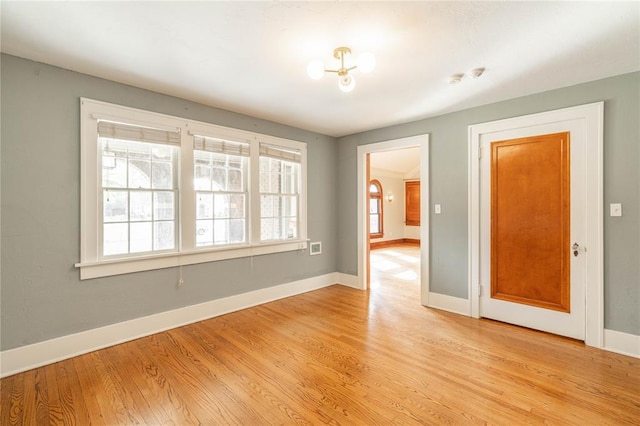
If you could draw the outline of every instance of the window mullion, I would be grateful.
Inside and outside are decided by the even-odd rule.
[[[251,143],[249,167],[249,195],[247,212],[248,230],[248,240],[252,246],[260,243],[261,223],[261,204],[260,181],[260,146],[258,141],[254,140]]]
[[[189,135],[185,127],[181,132],[181,149],[178,161],[180,165],[180,176],[178,184],[179,192],[180,196],[178,201],[179,207],[176,213],[176,227],[180,228],[179,234],[180,238],[178,245],[180,251],[187,251],[195,249],[196,245],[196,192],[194,186],[195,169],[194,164],[193,136]]]

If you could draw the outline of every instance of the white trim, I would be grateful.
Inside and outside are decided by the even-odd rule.
[[[366,194],[368,190],[368,183],[366,179],[366,155],[375,152],[381,152],[410,147],[420,147],[420,178],[423,183],[421,187],[421,224],[429,224],[429,218],[429,134],[424,134],[405,138],[358,146],[357,151],[357,245],[358,267],[358,284],[356,288],[365,290],[367,286],[367,265],[366,246],[367,242],[366,233],[366,226],[367,214],[364,207],[366,203]],[[420,238],[422,242],[420,247],[421,257],[420,267],[421,287],[421,303],[428,307],[429,287],[429,226],[420,226]]]
[[[470,316],[470,312],[469,301],[466,299],[455,297],[437,293],[429,292],[429,302],[428,307],[446,311],[466,316]]]
[[[604,345],[603,349],[613,352],[637,358],[640,358],[640,336],[621,332],[607,329],[604,329]]]
[[[361,289],[359,285],[358,276],[354,275],[336,272],[337,282],[345,286],[347,286],[356,289]]]
[[[483,134],[557,122],[567,120],[584,120],[586,132],[587,167],[589,171],[586,184],[588,188],[586,221],[587,227],[587,239],[585,245],[588,249],[587,255],[586,312],[586,334],[585,343],[590,346],[602,348],[604,331],[603,296],[603,159],[603,116],[604,102],[595,103],[469,126],[468,136],[469,146],[469,228],[469,300],[471,317],[480,318],[479,299],[480,261],[480,173],[479,150],[480,140]]]
[[[289,283],[189,306],[86,331],[0,352],[1,367],[0,377],[4,377],[107,347],[229,313],[340,283],[340,279],[350,276],[343,274],[331,273]]]

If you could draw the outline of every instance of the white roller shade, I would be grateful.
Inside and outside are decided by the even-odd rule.
[[[302,156],[300,150],[297,149],[261,143],[260,146],[260,156],[268,157],[291,162],[300,163]]]
[[[98,133],[99,137],[128,140],[131,141],[155,143],[180,146],[180,133],[158,129],[137,126],[105,121],[98,121]]]
[[[224,140],[201,136],[196,135],[194,138],[194,149],[197,150],[217,153],[221,153],[229,155],[243,156],[246,157],[250,156],[250,146],[248,143],[244,143]]]

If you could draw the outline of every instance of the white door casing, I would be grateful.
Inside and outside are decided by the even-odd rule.
[[[584,340],[590,346],[603,347],[603,279],[602,256],[602,138],[603,102],[471,126],[469,128],[470,175],[469,254],[469,291],[472,316],[478,318],[483,316]],[[494,141],[561,132],[570,131],[571,155],[571,243],[578,242],[583,248],[578,257],[571,256],[571,315],[530,306],[490,299],[490,255],[491,251],[490,232],[490,143]]]
[[[405,138],[358,146],[357,151],[357,243],[358,269],[358,288],[367,290],[367,254],[366,250],[367,238],[367,226],[368,214],[366,207],[366,196],[368,189],[368,183],[366,179],[366,156],[371,153],[388,151],[417,146],[420,147],[420,178],[422,183],[420,192],[421,200],[421,224],[429,224],[429,195],[428,191],[429,161],[429,135],[425,134]],[[420,233],[421,244],[420,249],[420,266],[421,302],[424,306],[428,305],[429,285],[429,226],[420,226]]]

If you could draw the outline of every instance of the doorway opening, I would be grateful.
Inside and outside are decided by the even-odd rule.
[[[412,137],[359,146],[357,159],[358,195],[358,285],[363,290],[369,288],[373,273],[371,269],[370,242],[374,240],[374,246],[383,247],[415,242],[421,242],[417,252],[419,268],[405,271],[405,279],[416,273],[421,303],[425,306],[428,302],[429,282],[429,250],[428,225],[429,221],[428,182],[428,135],[420,135]],[[421,181],[419,196],[420,204],[420,226],[407,231],[405,224],[405,176],[411,176],[411,172],[415,174],[413,181]],[[413,170],[407,169],[404,173],[389,171],[388,166],[391,156],[402,156],[401,151],[410,149],[418,161]],[[370,189],[373,178],[378,182],[381,193],[381,203],[376,202],[373,218],[379,220],[386,216],[384,224],[374,223],[378,238],[371,238],[370,231],[372,217],[370,207]],[[409,254],[396,251],[380,261],[389,266],[394,254],[399,261],[404,256],[403,260],[412,263]],[[379,155],[383,163],[378,163],[376,159]],[[378,164],[385,164],[386,171]],[[369,164],[373,156],[373,167]]]

